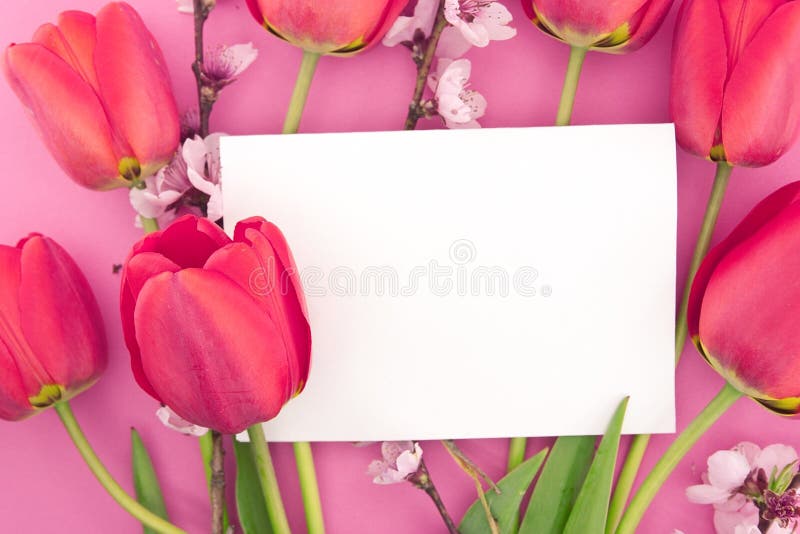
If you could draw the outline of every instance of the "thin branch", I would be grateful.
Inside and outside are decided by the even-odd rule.
[[[417,73],[417,79],[414,94],[409,109],[404,128],[406,130],[414,130],[420,118],[424,117],[425,113],[421,105],[422,99],[435,54],[442,32],[449,25],[444,15],[444,0],[441,0],[435,22],[431,34],[426,43],[426,47],[425,52],[418,64]]]
[[[424,460],[420,460],[418,471],[409,481],[413,483],[416,487],[423,490],[432,499],[450,534],[459,534],[458,529],[446,508],[432,480],[425,464]]]
[[[209,119],[214,103],[214,99],[210,98],[209,89],[204,82],[203,77],[204,55],[204,25],[211,11],[215,5],[215,0],[193,0],[194,14],[194,26],[195,60],[192,65],[192,69],[196,80],[198,99],[198,106],[200,122],[200,130],[199,135],[204,138],[209,134]]]

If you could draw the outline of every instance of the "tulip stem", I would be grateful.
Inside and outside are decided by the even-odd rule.
[[[145,217],[140,215],[140,220],[142,224],[143,231],[145,234],[149,234],[155,232],[159,230],[159,225],[157,219]]]
[[[414,130],[420,118],[426,116],[425,112],[422,108],[421,104],[428,78],[442,32],[449,25],[444,15],[444,0],[441,0],[439,6],[436,19],[430,36],[425,43],[425,51],[421,57],[415,54],[414,58],[417,65],[417,78],[411,104],[410,104],[404,127],[405,130]]]
[[[162,534],[185,534],[187,533],[149,510],[132,497],[114,480],[92,448],[81,428],[74,414],[68,401],[59,401],[54,406],[66,430],[79,452],[92,472],[100,483],[117,503],[130,514],[144,525]]]
[[[301,119],[309,93],[312,81],[321,55],[315,52],[303,51],[303,54],[300,68],[287,112],[282,133],[287,134],[293,134],[298,132]]]
[[[260,422],[246,429],[251,443],[251,450],[255,461],[257,474],[263,491],[266,508],[274,534],[291,534],[291,532],[282,499],[273,462],[262,426]]]
[[[315,469],[311,446],[308,442],[297,442],[293,444],[305,512],[308,534],[323,534],[325,531],[321,501]]]
[[[679,361],[687,338],[688,330],[687,316],[689,299],[694,278],[709,249],[720,210],[733,168],[729,163],[722,161],[717,163],[717,167],[713,186],[708,201],[704,217],[691,261],[676,322],[676,341],[675,352],[676,366]]]
[[[570,124],[576,94],[584,60],[589,49],[572,46],[570,50],[570,54],[558,110],[555,126],[565,126]]]
[[[634,533],[647,508],[665,481],[681,460],[697,441],[738,399],[742,397],[742,393],[726,382],[721,390],[674,441],[648,475],[634,496],[617,529],[615,534],[630,534]]]
[[[681,302],[676,319],[675,352],[676,367],[680,359],[688,333],[688,325],[687,321],[688,303],[694,278],[709,249],[716,223],[733,168],[725,162],[718,162],[714,182],[689,268]],[[626,503],[649,443],[650,435],[638,435],[633,438],[619,477],[609,509],[609,517],[606,530],[607,534],[612,533],[622,515]]]
[[[510,439],[508,457],[507,472],[510,472],[520,465],[524,460],[527,447],[527,438],[521,437],[516,437]]]

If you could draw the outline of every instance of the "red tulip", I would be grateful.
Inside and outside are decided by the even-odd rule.
[[[683,6],[677,23],[673,50],[671,103],[671,113],[676,126],[678,143],[687,150],[702,157],[725,161],[733,165],[762,166],[777,160],[793,143],[797,134],[800,111],[797,101],[800,90],[800,2],[780,0],[749,2],[742,0],[688,0]]]
[[[179,219],[165,230],[148,235],[135,245],[126,263],[121,287],[121,312],[126,343],[131,354],[133,372],[140,387],[189,422],[225,433],[237,433],[252,425],[275,417],[284,404],[303,389],[309,370],[311,341],[303,294],[292,255],[280,229],[260,218],[252,218],[238,223],[232,241],[213,222],[189,215]]]
[[[96,17],[84,12],[66,11],[59,16],[58,25],[46,24],[38,29],[30,43],[14,44],[6,48],[3,65],[8,82],[31,115],[46,145],[65,172],[78,183],[89,188],[101,190],[130,185],[132,180],[151,175],[170,160],[179,143],[179,118],[164,59],[159,47],[135,10],[126,3],[110,3],[100,10]]]
[[[88,282],[68,253],[51,239],[33,233],[14,247],[0,245],[0,419],[18,420],[29,416],[57,401],[69,399],[94,384],[105,369],[107,361],[107,345],[99,309]]]
[[[538,28],[547,34],[576,47],[612,53],[623,53],[633,51],[646,44],[658,29],[672,4],[672,0],[522,0],[522,4],[528,16]]]
[[[690,335],[703,356],[732,386],[778,413],[795,414],[800,412],[800,333],[796,320],[800,314],[800,193],[800,182],[795,182],[780,189],[758,204],[727,238],[708,254],[696,276],[691,293],[688,317]]]
[[[247,0],[247,4],[256,21],[276,36],[307,51],[321,54],[342,55],[351,55],[367,49],[375,43],[380,41],[406,6],[409,0]]]

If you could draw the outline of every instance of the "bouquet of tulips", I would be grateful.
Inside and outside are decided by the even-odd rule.
[[[125,187],[144,236],[132,246],[121,270],[118,312],[136,384],[156,401],[158,418],[168,427],[199,439],[209,488],[211,533],[284,534],[291,530],[262,423],[273,419],[306,385],[311,364],[313,326],[309,323],[301,281],[289,245],[278,227],[258,216],[223,230],[218,133],[210,130],[210,116],[224,89],[238,80],[259,55],[252,42],[206,48],[204,30],[218,0],[178,0],[178,10],[193,18],[196,106],[180,113],[162,50],[133,5],[110,2],[95,14],[70,10],[38,28],[29,42],[9,45],[2,60],[5,78],[29,114],[51,156],[75,183],[98,192]],[[760,202],[729,236],[711,248],[717,218],[734,168],[770,165],[795,143],[800,117],[800,0],[684,0],[678,13],[673,45],[670,109],[680,147],[716,164],[716,173],[677,312],[676,365],[689,337],[702,358],[722,377],[720,392],[676,438],[633,493],[650,436],[634,436],[625,455],[619,452],[627,399],[622,400],[604,435],[559,437],[551,447],[529,455],[524,437],[510,440],[507,475],[494,482],[452,440],[441,441],[444,448],[475,483],[474,502],[458,522],[451,516],[423,458],[423,447],[415,441],[384,442],[368,473],[378,485],[408,482],[429,496],[449,533],[534,534],[634,533],[649,504],[682,457],[729,407],[746,395],[781,416],[800,412],[800,333],[794,315],[800,307],[800,182],[789,183]],[[0,246],[0,419],[17,422],[53,407],[97,481],[149,532],[184,533],[170,521],[159,480],[141,436],[133,430],[133,495],[117,483],[93,450],[68,402],[100,380],[108,360],[107,335],[90,282],[66,250],[51,238],[33,232],[13,246]],[[380,44],[407,48],[415,67],[403,129],[412,130],[425,118],[449,128],[479,128],[489,103],[469,82],[472,66],[465,53],[516,36],[510,10],[499,0],[246,0],[247,11],[268,33],[304,51],[282,131],[298,133],[318,62],[365,53]],[[744,443],[711,456],[705,482],[689,489],[689,499],[715,506],[715,528],[721,534],[792,533],[800,528],[798,458],[792,448]],[[626,54],[648,44],[673,6],[672,0],[522,0],[522,7],[535,28],[570,47],[555,125],[568,126],[587,53]],[[293,444],[308,533],[324,533],[325,521],[310,443]],[[233,440],[236,462],[236,518],[226,499],[225,435],[246,434],[250,442]],[[256,285],[285,291],[260,291],[254,287],[253,272],[264,278]]]

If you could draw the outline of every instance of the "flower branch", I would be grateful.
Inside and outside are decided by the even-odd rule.
[[[404,127],[405,130],[414,130],[419,120],[427,115],[425,110],[422,105],[422,99],[440,38],[444,30],[448,25],[444,12],[445,4],[445,0],[440,0],[435,22],[431,34],[424,43],[424,53],[418,55],[422,51],[422,47],[417,48],[415,52],[414,59],[417,66],[417,78],[414,92]]]

